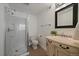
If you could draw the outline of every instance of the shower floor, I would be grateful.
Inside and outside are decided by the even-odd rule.
[[[39,45],[38,47],[35,51],[32,47],[31,45],[29,48],[30,49],[28,49],[31,56],[47,56],[45,49],[44,51]]]

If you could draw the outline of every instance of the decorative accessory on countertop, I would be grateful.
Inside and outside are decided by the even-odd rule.
[[[50,32],[51,34],[56,36],[57,35],[57,31],[52,31]]]

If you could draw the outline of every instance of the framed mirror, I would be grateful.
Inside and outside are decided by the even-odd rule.
[[[56,11],[55,14],[55,28],[75,28],[76,25],[78,21],[78,4],[77,3],[73,3],[63,8]]]

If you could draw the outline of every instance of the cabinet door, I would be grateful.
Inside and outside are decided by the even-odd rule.
[[[47,45],[47,53],[49,56],[53,56],[54,54],[54,44],[53,46],[54,43],[52,41],[48,40]]]
[[[70,56],[70,53],[69,53],[63,49],[58,47],[57,48],[57,56]]]

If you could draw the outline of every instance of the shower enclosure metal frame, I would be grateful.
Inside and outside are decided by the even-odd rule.
[[[26,51],[27,55],[29,55],[28,46],[29,48],[29,41],[28,43],[29,35],[28,29],[27,20],[28,18],[26,16],[27,19],[25,19],[25,45],[27,49],[27,53]],[[5,30],[5,34],[4,47],[4,56],[8,56],[6,54],[6,27]],[[5,10],[7,10],[5,8],[7,7],[4,7]],[[6,26],[6,21],[5,24]],[[4,10],[4,14],[5,12]],[[5,18],[5,20],[6,20],[6,19]],[[27,37],[26,38],[26,36],[27,36]]]

